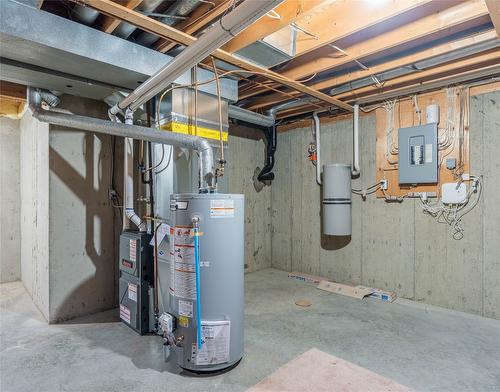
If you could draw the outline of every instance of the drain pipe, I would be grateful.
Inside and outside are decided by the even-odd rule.
[[[356,103],[353,107],[353,162],[351,174],[353,177],[357,177],[360,175],[359,154],[359,104]]]
[[[133,177],[134,167],[134,148],[133,139],[126,137],[124,140],[124,205],[123,213],[128,220],[136,225],[140,232],[145,232],[147,229],[146,222],[139,217],[134,210],[134,181]],[[133,112],[128,109],[125,115],[125,125],[133,125]],[[123,230],[128,229],[128,222],[125,218],[123,221]]]
[[[214,157],[211,145],[207,140],[199,137],[170,132],[162,132],[155,129],[136,125],[132,125],[98,119],[90,117],[58,112],[54,112],[42,109],[40,95],[32,88],[28,88],[28,107],[34,117],[39,121],[74,129],[106,134],[128,138],[148,141],[162,144],[166,144],[198,151],[200,157],[199,161],[200,181],[200,193],[212,192],[214,189],[213,181]]]
[[[315,133],[316,153],[316,180],[319,186],[322,184],[321,175],[321,157],[320,150],[321,152],[320,141],[320,122],[317,111],[316,111],[314,112],[313,113],[313,117],[315,129]]]

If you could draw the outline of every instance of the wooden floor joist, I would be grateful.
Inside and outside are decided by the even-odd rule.
[[[112,33],[118,26],[121,22],[120,20],[107,16],[102,24],[102,31],[106,32],[107,33]],[[130,0],[126,3],[125,7],[130,9],[134,9],[141,4],[144,0]]]
[[[450,54],[459,49],[465,48],[477,44],[496,39],[496,34],[494,30],[489,31],[444,44],[414,52],[405,56],[383,63],[377,65],[366,70],[361,70],[334,77],[312,84],[311,87],[319,90],[327,88],[331,88],[366,77],[402,67],[409,67],[416,63],[436,56]],[[283,94],[274,93],[263,97],[252,100],[246,107],[247,109],[254,110],[274,105],[283,100]],[[292,95],[298,97],[302,94],[292,91]]]
[[[481,69],[491,69],[496,71],[500,62],[500,51],[496,50],[492,50],[487,53],[482,54],[458,61],[443,65],[423,71],[404,76],[390,80],[381,87],[369,86],[347,92],[336,96],[336,98],[343,99],[348,102],[352,102],[361,98],[372,97],[376,101],[377,95],[390,91],[412,86],[422,85],[428,82],[477,71]],[[282,118],[291,117],[310,112],[317,109],[308,105],[302,105],[302,106],[285,110],[279,113],[278,118]]]
[[[228,8],[231,4],[231,0],[216,0],[212,2],[216,5],[214,6],[210,3],[205,3],[195,9],[189,19],[181,22],[175,26],[177,29],[191,35],[197,32],[221,16]],[[163,53],[167,52],[176,46],[176,43],[165,39],[160,39],[158,43],[155,45],[155,49]]]
[[[488,11],[483,1],[467,1],[456,5],[441,12],[432,14],[425,17],[369,39],[361,41],[343,49],[348,53],[344,57],[332,56],[333,48],[325,48],[315,54],[314,58],[300,57],[291,61],[285,70],[281,71],[282,75],[295,80],[304,78],[310,75],[350,64],[356,59],[360,59],[367,56],[375,56],[389,50],[410,45],[414,42],[423,39],[427,36],[437,37],[479,26],[489,21]],[[244,91],[240,91],[240,100],[268,91],[263,88],[253,87]]]
[[[500,37],[500,0],[485,0],[490,16],[497,33],[498,37]]]
[[[287,26],[306,14],[314,8],[328,1],[324,0],[286,0],[274,9],[276,17],[266,16],[260,19],[252,25],[245,29],[244,34],[240,34],[223,46],[223,49],[231,53],[233,53]]]
[[[99,11],[105,14],[129,23],[145,31],[186,46],[190,45],[196,41],[194,37],[146,16],[113,2],[110,0],[71,0],[78,3],[82,3]],[[238,58],[223,50],[219,49],[213,53],[213,56],[219,59],[244,70],[259,74],[265,74],[265,77],[293,89],[315,98],[327,104],[341,108],[348,111],[353,111],[351,106],[341,101],[309,87],[303,84],[245,60]]]

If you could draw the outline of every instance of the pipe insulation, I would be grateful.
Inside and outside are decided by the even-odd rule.
[[[281,3],[284,0],[263,0],[261,1],[246,1],[239,5],[234,10],[223,17],[204,34],[191,45],[185,49],[170,62],[143,83],[120,102],[110,109],[110,114],[115,115],[122,110],[128,107],[135,110],[144,103],[161,92],[182,74],[196,65],[235,36],[244,29]]]
[[[212,148],[207,140],[199,137],[171,132],[164,132],[151,128],[135,125],[131,125],[115,122],[84,116],[48,111],[41,108],[39,95],[30,87],[28,93],[29,108],[35,118],[40,121],[75,129],[124,137],[180,147],[198,151],[200,156],[199,160],[200,180],[200,192],[207,192],[211,190],[214,176],[213,170],[214,166],[214,157]]]

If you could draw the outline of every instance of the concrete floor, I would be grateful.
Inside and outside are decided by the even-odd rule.
[[[286,272],[268,269],[246,275],[246,355],[238,367],[227,373],[207,378],[192,377],[163,362],[160,339],[154,336],[140,337],[117,320],[117,311],[111,311],[57,325],[47,325],[19,282],[1,285],[1,335],[0,388],[1,392],[20,391],[151,391],[155,390],[218,391],[241,391],[253,385],[291,359],[313,347],[362,366],[414,389],[425,391],[500,391],[500,322],[493,320],[405,301],[391,304],[369,299],[361,301],[317,290],[314,286],[288,279]],[[297,299],[307,299],[313,303],[310,308],[299,308],[294,304]]]

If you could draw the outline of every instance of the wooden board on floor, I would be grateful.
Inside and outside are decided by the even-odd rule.
[[[313,348],[295,358],[283,366],[254,386],[248,389],[247,392],[262,392],[279,391],[286,392],[299,391],[304,392],[335,391],[393,392],[407,392],[412,390],[383,376],[344,360]]]
[[[352,286],[324,280],[320,282],[317,288],[326,291],[351,297],[361,299],[371,294],[375,291],[371,288],[360,286]]]

